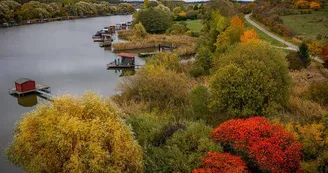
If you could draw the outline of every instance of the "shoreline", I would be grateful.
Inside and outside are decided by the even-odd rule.
[[[0,27],[1,28],[9,28],[21,26],[28,25],[43,24],[53,22],[63,21],[70,20],[76,20],[92,18],[103,17],[117,16],[120,15],[124,16],[129,15],[133,15],[133,13],[131,14],[116,14],[108,15],[90,16],[69,16],[53,18],[48,18],[45,22],[45,19],[38,19],[28,20],[22,21],[13,25],[9,26],[3,26],[3,23]],[[28,21],[32,21],[34,23],[27,23]]]

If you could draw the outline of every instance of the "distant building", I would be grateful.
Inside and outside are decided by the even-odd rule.
[[[32,80],[27,78],[20,78],[15,81],[16,90],[20,92],[25,92],[32,91],[36,89],[35,81]]]

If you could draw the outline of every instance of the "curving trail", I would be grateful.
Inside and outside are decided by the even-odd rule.
[[[276,48],[286,49],[294,51],[298,51],[298,46],[295,45],[291,43],[286,41],[287,40],[282,39],[274,34],[270,32],[256,23],[250,19],[250,16],[253,14],[251,13],[246,15],[245,14],[245,19],[251,24],[255,27],[257,28],[272,38],[288,46],[289,47],[278,47]],[[316,56],[311,56],[312,59],[320,63],[324,63],[325,62],[318,57]]]

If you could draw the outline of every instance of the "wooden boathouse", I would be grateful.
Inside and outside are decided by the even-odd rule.
[[[140,65],[135,65],[135,59],[136,55],[135,54],[127,53],[119,53],[118,56],[122,58],[121,59],[117,59],[117,61],[115,58],[115,61],[108,64],[107,65],[107,69],[114,69],[131,68],[138,68],[142,66]]]
[[[10,95],[18,96],[18,97],[26,95],[32,93],[36,93],[48,99],[51,99],[52,97],[50,94],[50,87],[45,85],[39,84],[38,85],[35,81],[28,78],[20,78],[15,81],[15,88],[10,89],[9,92]]]

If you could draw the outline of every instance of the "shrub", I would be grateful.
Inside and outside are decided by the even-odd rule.
[[[275,113],[277,109],[286,106],[289,100],[290,83],[290,79],[288,75],[288,69],[286,60],[283,57],[280,51],[272,48],[268,43],[256,40],[254,40],[247,43],[242,43],[236,46],[235,49],[230,50],[225,54],[215,58],[215,68],[218,69],[212,77],[210,84],[213,99],[211,105],[213,109],[224,111],[233,116],[242,116],[270,114]]]
[[[316,2],[310,2],[310,8],[316,11],[320,9],[321,7],[320,3]]]
[[[201,159],[203,160],[202,165],[203,168],[194,169],[192,173],[229,173],[248,173],[246,165],[243,160],[242,162],[241,156],[234,156],[228,153],[219,153],[215,152],[213,153],[209,152],[208,154],[207,152],[207,157]]]
[[[131,123],[132,127],[136,133],[136,138],[143,147],[144,151],[145,173],[162,172],[173,172],[190,173],[195,168],[201,166],[201,158],[205,156],[208,151],[213,152],[221,152],[222,148],[210,140],[210,131],[213,129],[201,122],[190,122],[176,123],[168,122],[166,117],[162,115],[153,116],[155,115],[138,116],[135,116],[128,118],[128,123]],[[159,141],[161,145],[157,145]]]
[[[197,78],[198,77],[205,75],[206,73],[203,67],[198,65],[197,63],[193,63],[191,69],[189,71],[190,76]]]
[[[328,82],[314,82],[312,83],[311,83],[308,91],[308,95],[310,99],[315,101],[323,105],[328,105]]]
[[[75,97],[67,95],[57,97],[50,103],[39,105],[36,110],[27,113],[17,125],[13,142],[7,150],[7,155],[9,160],[23,169],[28,172],[128,172],[142,172],[143,168],[141,148],[133,138],[132,132],[109,103],[93,93],[87,93],[81,97]]]
[[[122,93],[121,96],[123,100],[133,100],[139,102],[144,102],[148,103],[151,109],[157,108],[158,109],[163,110],[167,108],[173,108],[181,109],[188,101],[188,93],[189,89],[188,78],[183,74],[177,73],[173,71],[169,70],[165,70],[164,66],[156,66],[151,64],[144,67],[139,71],[137,72],[135,76],[130,77],[126,77],[120,85],[119,89]]]
[[[304,0],[300,0],[296,1],[296,7],[301,9],[305,9],[309,7],[309,2]]]
[[[174,24],[165,32],[168,33],[175,35],[184,34],[186,33],[188,29],[185,25],[181,24]]]
[[[133,33],[134,39],[141,39],[146,37],[147,35],[147,33],[143,25],[141,25],[143,24],[139,22],[140,23],[136,23],[138,24],[134,25],[133,29]]]
[[[322,54],[322,50],[323,46],[320,42],[317,41],[313,41],[307,44],[309,51],[310,54],[316,56],[320,56]]]
[[[192,89],[192,90],[190,94],[190,98],[193,110],[197,118],[201,118],[205,120],[209,120],[207,118],[209,111],[208,107],[210,102],[210,94],[208,88],[202,85],[199,85]]]
[[[255,160],[259,168],[273,173],[290,172],[300,172],[301,170],[300,166],[301,156],[301,144],[294,139],[292,135],[286,132],[281,126],[270,124],[265,118],[257,117],[253,117],[245,120],[239,119],[230,120],[218,126],[212,133],[212,139],[224,145],[232,145],[234,150],[248,153],[248,157]]]
[[[322,49],[322,57],[326,63],[327,61],[328,63],[328,42]]]
[[[300,55],[296,52],[288,52],[290,53],[286,56],[287,62],[288,60],[289,69],[294,70],[299,70],[303,68],[303,64],[300,58]]]
[[[147,64],[152,64],[157,66],[161,66],[165,68],[166,69],[178,72],[180,72],[182,67],[181,66],[180,59],[177,55],[170,52],[161,52],[157,54],[152,56],[148,59],[147,60]]]

